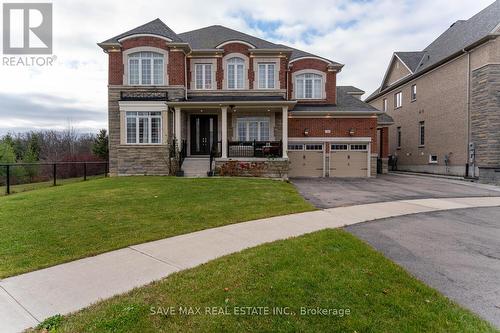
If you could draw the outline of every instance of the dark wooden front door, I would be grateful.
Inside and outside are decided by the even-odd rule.
[[[217,115],[191,115],[190,120],[190,149],[191,155],[209,155],[212,145],[217,142]]]

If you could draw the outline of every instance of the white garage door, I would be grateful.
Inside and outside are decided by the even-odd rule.
[[[290,165],[288,176],[291,177],[324,177],[324,145],[319,143],[318,144],[312,143],[296,143],[288,145],[288,154]]]
[[[329,173],[330,177],[367,177],[368,171],[368,144],[331,144],[330,149],[330,171]]]

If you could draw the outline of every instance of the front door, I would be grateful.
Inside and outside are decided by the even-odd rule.
[[[217,142],[217,115],[191,115],[190,120],[190,149],[191,155],[209,155],[212,145]]]

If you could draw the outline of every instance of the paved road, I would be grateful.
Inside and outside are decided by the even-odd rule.
[[[350,226],[345,229],[365,240],[388,257],[404,267],[415,276],[465,307],[475,312],[500,328],[500,208],[477,208],[425,213],[391,218]]]
[[[423,176],[419,176],[388,174],[390,175],[380,175],[376,178],[354,178],[344,179],[340,178],[292,179],[292,182],[303,196],[314,205],[319,208],[329,208],[352,205],[400,200],[431,198],[467,197],[476,196],[498,196],[500,192],[500,187],[455,180]]]

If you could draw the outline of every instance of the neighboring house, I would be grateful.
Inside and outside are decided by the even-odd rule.
[[[337,62],[282,45],[275,44],[222,26],[211,26],[178,35],[160,20],[155,20],[98,44],[109,56],[109,110],[110,174],[115,175],[148,174],[171,174],[175,169],[172,155],[181,156],[184,175],[204,175],[213,168],[220,175],[246,175],[276,177],[368,177],[376,175],[377,158],[381,150],[377,138],[377,127],[386,132],[392,120],[359,98],[365,92],[353,87],[336,87],[336,77],[343,66]]]
[[[468,20],[457,21],[446,31],[422,51],[408,52],[395,52],[379,88],[365,100],[378,109],[385,111],[394,119],[394,125],[390,127],[390,154],[397,157],[397,168],[402,170],[476,177],[484,181],[500,181],[500,37],[500,0],[496,2]]]

